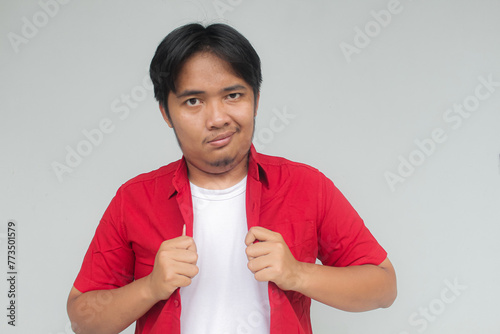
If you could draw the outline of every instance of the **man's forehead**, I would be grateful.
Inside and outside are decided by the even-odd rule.
[[[200,53],[196,53],[185,62],[178,73],[175,83],[175,91],[172,92],[178,97],[190,95],[196,92],[200,94],[207,92],[217,92],[232,91],[237,89],[246,90],[251,86],[240,76],[235,72],[230,63],[218,57],[214,54]]]
[[[222,58],[218,56],[214,53],[205,51],[206,52],[197,52],[187,58],[180,66],[176,76],[176,82],[187,76],[191,76],[196,77],[196,75],[202,73],[206,72],[210,72],[210,74],[227,73],[232,75],[237,76],[237,75],[231,63]]]

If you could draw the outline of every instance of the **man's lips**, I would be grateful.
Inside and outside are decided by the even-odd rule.
[[[208,144],[219,147],[224,146],[230,142],[234,133],[236,133],[232,131],[228,131],[218,135],[208,141]]]

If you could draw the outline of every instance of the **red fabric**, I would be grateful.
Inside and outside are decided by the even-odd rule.
[[[252,145],[250,153],[246,199],[248,228],[257,225],[281,233],[296,260],[314,263],[317,257],[324,265],[341,266],[372,264],[379,265],[388,255],[370,233],[357,213],[330,180],[314,168],[280,158],[258,154]],[[187,225],[187,235],[192,236],[193,220],[191,196],[185,160],[181,159],[150,173],[140,175],[124,184],[118,191],[105,213],[97,229],[74,285],[81,292],[93,290],[118,288],[149,274],[152,270],[156,253],[162,241],[182,235],[183,224]],[[312,333],[310,319],[310,298],[294,291],[282,291],[273,283],[269,283],[269,296],[271,312],[271,333],[301,334]],[[180,321],[181,303],[179,289],[168,300],[159,302],[136,322],[136,333],[180,333]]]

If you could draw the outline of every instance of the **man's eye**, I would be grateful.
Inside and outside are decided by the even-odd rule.
[[[232,93],[228,95],[228,98],[231,100],[237,99],[237,98],[241,97],[241,93]]]
[[[186,101],[186,104],[189,106],[195,106],[199,104],[199,99],[195,98],[191,98]]]

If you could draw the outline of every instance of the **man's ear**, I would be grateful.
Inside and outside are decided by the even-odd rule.
[[[166,111],[163,105],[160,102],[159,107],[163,118],[170,128],[174,128],[173,127],[172,123],[170,119],[167,115]]]
[[[257,97],[255,99],[254,117],[258,116],[257,115],[257,112],[259,104],[260,96],[260,92],[258,92]]]

